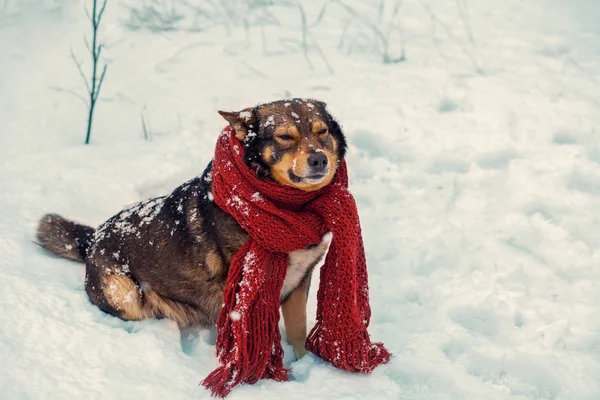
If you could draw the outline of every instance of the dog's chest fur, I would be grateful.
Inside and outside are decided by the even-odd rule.
[[[201,206],[198,212],[206,218],[212,219],[211,226],[215,227],[218,234],[214,236],[216,243],[223,249],[229,249],[235,252],[249,237],[231,216],[223,211],[214,204],[212,192],[212,185],[208,185],[206,197],[201,197]],[[286,298],[294,289],[298,287],[317,264],[322,261],[329,247],[332,237],[330,233],[324,235],[320,244],[312,246],[306,249],[294,251],[289,254],[288,266],[280,294],[282,300]],[[231,258],[227,256],[226,264],[230,264]]]
[[[297,287],[306,276],[318,263],[322,261],[329,247],[331,241],[332,235],[329,233],[324,235],[323,239],[319,245],[313,246],[303,250],[300,250],[289,253],[289,261],[285,279],[281,291],[281,298],[285,298],[291,291]]]

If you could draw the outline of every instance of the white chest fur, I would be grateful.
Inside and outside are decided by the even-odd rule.
[[[289,262],[284,282],[282,287],[280,296],[284,297],[297,287],[310,268],[316,264],[323,262],[330,245],[333,235],[328,231],[323,237],[321,243],[313,247],[289,253]]]

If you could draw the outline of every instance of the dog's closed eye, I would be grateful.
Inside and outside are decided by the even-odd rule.
[[[287,142],[294,140],[294,139],[291,135],[287,135],[285,134],[283,135],[279,135],[278,134],[277,139]]]

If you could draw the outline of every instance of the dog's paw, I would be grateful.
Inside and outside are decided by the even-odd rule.
[[[304,341],[301,343],[296,343],[292,344],[293,351],[296,358],[298,360],[305,356],[307,353],[306,348],[305,350],[305,345]]]

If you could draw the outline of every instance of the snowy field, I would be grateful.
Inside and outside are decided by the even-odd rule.
[[[87,110],[79,96],[86,92],[70,55],[70,47],[90,70],[83,37],[91,35],[81,2],[72,0],[1,0],[0,5],[0,399],[202,399],[209,394],[197,383],[218,365],[209,331],[182,340],[174,323],[167,321],[125,322],[104,314],[89,302],[83,288],[84,269],[81,265],[46,255],[32,242],[37,219],[50,210],[90,224],[100,223],[126,205],[151,196],[163,194],[202,171],[212,155],[216,137],[225,124],[216,110],[233,110],[290,96],[313,97],[326,101],[348,135],[351,189],[358,201],[368,259],[373,315],[370,331],[374,340],[383,341],[394,356],[391,364],[377,368],[371,376],[356,376],[333,368],[310,355],[295,363],[286,344],[286,362],[293,370],[291,383],[262,382],[233,390],[230,399],[537,399],[600,400],[600,2],[593,0],[405,0],[401,2],[372,0],[279,2],[253,1],[110,0],[100,32],[108,69],[98,106],[91,146],[83,146]],[[309,305],[309,323],[314,323],[316,286],[314,282]],[[141,118],[146,121],[149,140],[144,139]]]

